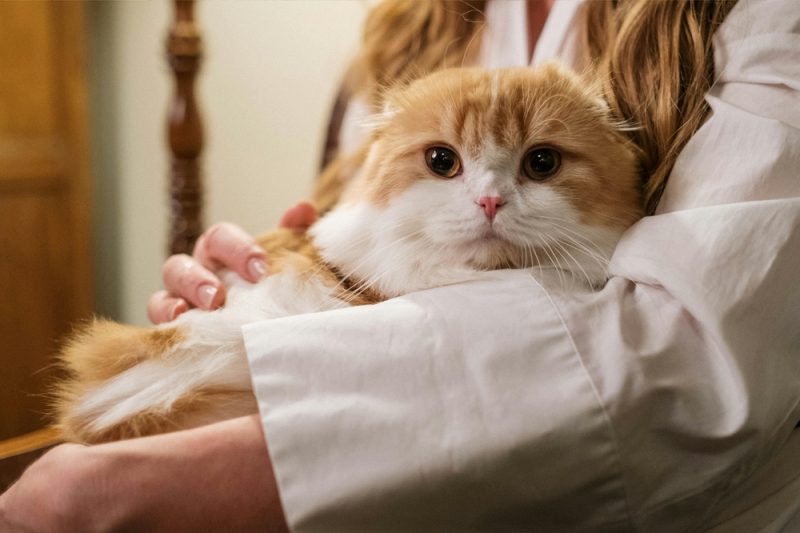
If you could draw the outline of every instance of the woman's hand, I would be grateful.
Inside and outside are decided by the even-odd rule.
[[[92,446],[65,444],[52,449],[27,469],[19,480],[0,497],[0,529],[3,533],[133,531],[176,533],[206,531],[285,533],[287,529],[265,440],[257,414],[224,421],[194,429]]]
[[[148,315],[153,324],[171,321],[184,312],[193,307],[210,310],[223,306],[225,299],[225,289],[215,272],[226,267],[245,279],[255,283],[266,273],[265,252],[256,242],[255,238],[234,224],[218,223],[205,231],[197,241],[192,256],[184,254],[174,255],[167,259],[162,269],[162,277],[165,289],[157,292],[149,298]],[[316,221],[317,215],[316,208],[304,201],[287,210],[281,219],[279,226],[294,229],[305,229]]]
[[[28,469],[20,480],[10,487],[8,491],[0,496],[0,531],[6,532],[53,531],[96,531],[100,523],[94,523],[84,504],[96,499],[98,486],[95,474],[97,462],[93,457],[90,449],[76,444],[63,444],[48,452]]]

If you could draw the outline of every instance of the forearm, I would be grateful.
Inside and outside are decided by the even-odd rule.
[[[97,449],[96,453],[107,456],[113,477],[111,481],[120,495],[135,493],[139,495],[126,517],[127,525],[150,531],[286,531],[284,521],[265,441],[257,417],[245,417],[207,426],[199,429],[122,442]]]
[[[191,430],[84,448],[70,448],[56,451],[56,462],[45,456],[42,465],[35,465],[0,501],[0,510],[11,531],[41,530],[39,516],[35,525],[29,521],[31,510],[52,515],[56,530],[69,531],[72,523],[86,530],[137,530],[157,532],[208,531],[287,531],[263,434],[257,418],[253,416],[235,419]],[[60,493],[55,509],[40,508],[49,487]]]

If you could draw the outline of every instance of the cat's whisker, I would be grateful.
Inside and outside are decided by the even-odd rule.
[[[550,223],[556,230],[573,236],[577,239],[582,239],[584,244],[594,249],[595,252],[601,257],[605,259],[605,255],[603,249],[584,235],[560,223],[569,224],[571,221],[557,217],[549,217],[540,215],[536,215],[536,219],[544,220]]]
[[[609,259],[602,249],[592,241],[586,237],[567,227],[556,224],[552,224],[555,230],[561,233],[562,237],[575,248],[581,251],[597,261],[602,269],[607,269]]]
[[[375,239],[374,235],[367,233],[356,238],[351,239],[341,245],[340,249],[345,253],[349,253],[349,249],[355,249],[357,250],[363,247],[363,245]],[[408,220],[402,219],[392,222],[394,223],[383,226],[382,230],[388,233],[401,228],[408,224]],[[425,230],[419,229],[409,236],[417,235]],[[320,267],[324,269],[326,267],[322,266]],[[391,242],[387,246],[391,246]]]
[[[562,242],[558,241],[554,241],[553,245],[555,245],[566,254],[568,258],[572,260],[572,261],[579,270],[586,280],[587,286],[591,287],[595,284],[580,262],[567,250]]]
[[[551,223],[551,228],[560,234],[560,236],[570,240],[574,241],[576,245],[581,246],[586,253],[607,260],[606,254],[602,248],[591,240],[572,229],[555,223]]]
[[[526,243],[525,245],[533,256],[531,260],[533,265],[538,266],[543,269],[547,268],[548,265],[544,264],[540,258],[539,260],[539,255],[536,251],[537,246],[532,243]],[[540,280],[544,289],[547,289],[547,278],[545,277]],[[555,269],[557,269],[557,266],[551,264],[550,266]],[[556,272],[559,273],[560,271]]]
[[[347,297],[343,300],[347,303],[352,303],[359,297],[372,288],[382,278],[390,271],[384,271],[373,276],[367,280],[363,281],[357,286],[353,288],[347,293]]]
[[[370,288],[389,272],[389,270],[384,270],[384,271],[375,273],[366,278],[360,279],[356,279],[355,284],[347,291],[355,297],[358,297]],[[347,276],[343,279],[349,279]]]
[[[592,250],[571,236],[562,234],[557,242],[558,242],[560,246],[568,245],[578,252],[582,253],[590,260],[598,265],[601,271],[605,272],[607,271],[608,261],[605,256]],[[566,228],[555,228],[557,231]],[[577,258],[574,262],[578,263]]]
[[[346,281],[353,278],[354,274],[362,267],[375,257],[394,247],[403,242],[424,234],[424,230],[420,229],[407,235],[398,238],[385,244],[378,248],[373,249],[361,259],[359,263],[358,263],[347,272],[343,272],[341,279],[333,289],[334,292],[342,288]]]
[[[531,244],[529,244],[532,253],[533,253],[537,265],[543,266],[537,254],[535,245]]]
[[[561,269],[560,264],[556,259],[554,255],[551,255],[551,251],[549,246],[547,242],[543,240],[542,243],[543,244],[542,249],[543,251],[551,262],[551,265],[554,267],[559,278],[559,280],[562,290],[564,289],[565,283]]]
[[[388,270],[384,270],[364,280],[359,280],[357,284],[351,288],[347,297],[343,300],[350,303],[377,284],[384,276],[391,272]],[[394,241],[388,245],[378,250],[374,250],[370,255],[374,253],[382,253],[386,248],[394,246],[400,242],[416,237],[422,237],[423,240],[429,240],[424,228],[409,234]],[[342,282],[349,278],[358,267],[356,267],[351,273],[343,277]],[[446,244],[442,243],[437,251],[442,251],[446,248]]]
[[[558,240],[554,240],[547,243],[553,253],[559,259],[558,264],[558,270],[564,274],[563,280],[565,280],[561,290],[567,290],[569,286],[568,282],[573,280],[574,273],[569,268],[569,262],[562,252],[556,247]],[[563,266],[560,260],[563,260],[565,264]]]
[[[534,253],[533,246],[529,243],[525,243],[524,252],[526,253],[524,258],[529,267],[535,265],[534,261],[538,261],[538,257],[536,260],[534,257]]]
[[[572,237],[564,236],[563,243],[571,246],[575,249],[584,253],[592,260],[597,263],[601,270],[607,272],[609,263],[609,259],[604,256],[594,252]]]

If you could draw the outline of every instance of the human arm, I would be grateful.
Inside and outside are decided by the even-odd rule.
[[[252,416],[225,421],[196,429],[89,447],[72,444],[57,447],[31,466],[19,481],[0,497],[0,530],[7,532],[48,531],[144,531],[177,533],[183,531],[259,531],[280,532],[286,529],[263,434],[258,420]]]

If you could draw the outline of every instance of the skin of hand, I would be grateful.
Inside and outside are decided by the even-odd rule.
[[[190,308],[215,309],[223,305],[225,300],[225,289],[215,273],[224,267],[236,272],[244,279],[254,282],[258,281],[266,272],[265,253],[257,244],[255,238],[237,226],[229,223],[218,223],[205,231],[198,240],[192,255],[179,254],[169,257],[162,268],[162,276],[165,289],[152,294],[148,304],[148,315],[151,321],[156,324],[170,321]],[[279,225],[286,228],[305,230],[317,220],[317,211],[309,202],[302,202],[285,211]]]
[[[93,446],[66,444],[54,448],[27,469],[21,478],[0,497],[0,531],[11,533],[22,532],[91,532],[110,531],[189,532],[201,531],[248,532],[288,532],[265,440],[257,415],[224,421],[195,429]]]

